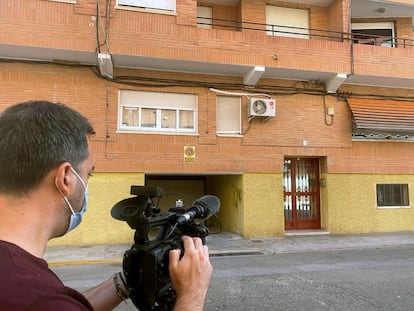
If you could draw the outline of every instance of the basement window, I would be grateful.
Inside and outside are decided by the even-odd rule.
[[[198,96],[191,94],[182,94],[125,90],[119,90],[118,130],[126,132],[145,132],[168,133],[196,133],[197,129],[197,108]]]
[[[377,208],[409,208],[409,197],[408,184],[376,184],[377,202]]]

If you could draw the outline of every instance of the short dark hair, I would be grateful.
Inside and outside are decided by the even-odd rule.
[[[75,168],[89,157],[87,137],[96,133],[87,118],[71,108],[62,104],[45,101],[27,101],[7,108],[0,116],[0,193],[21,194],[28,193],[38,187],[46,175],[53,169],[65,162],[70,162]]]

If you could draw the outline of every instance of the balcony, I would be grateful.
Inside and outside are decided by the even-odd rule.
[[[347,1],[329,1],[313,0],[296,6],[308,11],[310,23],[307,28],[267,22],[265,2],[261,8],[246,1],[202,1],[203,5],[214,6],[214,16],[209,17],[197,16],[197,3],[192,3],[190,7],[182,1],[177,0],[176,14],[160,14],[110,7],[108,19],[104,14],[105,8],[101,8],[101,18],[96,19],[96,7],[87,1],[80,1],[76,4],[36,1],[24,8],[7,8],[7,1],[1,1],[0,8],[2,12],[0,42],[0,58],[7,58],[97,66],[96,50],[110,51],[116,75],[120,68],[133,68],[214,75],[223,75],[236,78],[239,84],[253,86],[261,79],[285,79],[299,81],[311,81],[332,85],[333,92],[341,83],[390,87],[412,88],[414,56],[413,26],[414,6],[398,1],[384,3],[375,1],[353,1],[351,8],[352,16],[347,15]],[[392,23],[395,27],[390,31],[373,35],[369,29],[351,29],[351,24],[371,24],[375,26],[380,23]]]

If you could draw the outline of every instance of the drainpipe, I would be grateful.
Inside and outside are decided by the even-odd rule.
[[[349,14],[348,21],[348,32],[350,35],[351,36],[350,39],[351,44],[350,45],[350,54],[351,68],[351,72],[350,76],[354,75],[354,44],[352,36],[352,8],[351,4],[352,0],[349,0],[348,3],[348,10]]]

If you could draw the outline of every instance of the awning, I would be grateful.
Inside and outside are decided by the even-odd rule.
[[[381,100],[348,98],[348,103],[353,115],[353,137],[360,138],[395,139],[412,139],[414,136],[414,102],[387,100]]]

